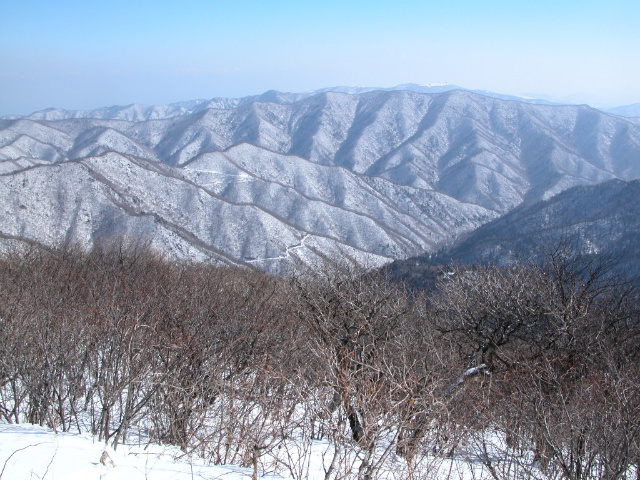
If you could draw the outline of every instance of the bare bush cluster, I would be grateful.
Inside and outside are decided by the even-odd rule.
[[[474,432],[468,436],[494,478],[618,479],[640,474],[638,464],[640,429],[640,316],[635,292],[620,279],[607,276],[607,264],[591,260],[583,262],[568,256],[566,250],[559,248],[548,255],[546,264],[504,270],[491,267],[459,270],[440,284],[440,290],[433,300],[435,320],[439,330],[457,344],[461,361],[467,361],[467,367],[483,370],[475,388],[464,388],[467,425],[474,425]]]
[[[308,478],[310,462],[320,460],[326,479],[447,478],[446,462],[461,455],[482,467],[471,472],[488,478],[621,479],[640,475],[640,324],[637,296],[594,263],[579,264],[560,250],[550,253],[547,265],[499,269],[495,267],[458,268],[440,278],[435,292],[410,292],[380,274],[336,264],[283,279],[244,269],[166,261],[148,250],[115,243],[86,253],[71,247],[50,252],[33,248],[0,258],[0,417],[6,422],[32,422],[60,430],[86,430],[116,447],[125,441],[156,441],[179,446],[187,454],[198,454],[217,464],[239,464],[252,468],[255,479],[263,472],[280,472],[299,479]]]

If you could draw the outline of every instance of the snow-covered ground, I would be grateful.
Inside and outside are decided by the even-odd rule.
[[[251,478],[251,470],[238,467],[206,465],[201,459],[184,457],[183,453],[177,448],[154,445],[121,446],[115,451],[89,436],[69,433],[56,433],[49,429],[29,424],[12,425],[0,424],[0,479],[5,480],[39,479],[54,480],[184,480],[201,479],[238,480]],[[266,478],[278,479],[282,477],[270,475]]]
[[[30,424],[0,424],[0,480],[154,480],[246,480],[251,478],[253,470],[232,465],[226,466],[209,465],[201,458],[187,456],[176,447],[143,444],[118,446],[117,452],[89,435],[55,432],[50,429]],[[424,480],[466,480],[486,478],[481,465],[463,458],[452,460],[428,461],[428,469],[415,477]],[[320,441],[314,448],[306,477],[312,480],[323,479],[327,465],[323,463],[327,445]],[[282,480],[289,478],[266,471],[259,471],[259,479]],[[383,477],[398,480],[399,471],[386,471]]]

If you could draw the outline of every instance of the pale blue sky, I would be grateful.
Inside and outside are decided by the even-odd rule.
[[[577,94],[576,100],[619,105],[640,102],[640,2],[636,0],[474,1],[361,0],[343,1],[216,0],[150,1],[0,0],[0,115],[23,114],[49,107],[84,109],[133,103],[159,104],[191,99],[258,94],[270,89],[285,91],[307,91],[335,85],[391,86],[403,83],[449,82],[466,87],[515,94],[536,94],[559,97]]]

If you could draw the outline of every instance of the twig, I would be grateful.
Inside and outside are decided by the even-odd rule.
[[[39,443],[25,446],[14,451],[5,461],[3,467],[1,472],[0,470],[0,480],[1,480],[4,474],[6,468],[9,461],[15,454],[28,448],[38,446],[44,444],[51,443],[53,442],[41,442]]]
[[[58,450],[58,446],[56,446],[56,449],[50,461],[47,466],[45,471],[41,478],[42,479],[44,479],[48,473],[49,469],[57,455]]]

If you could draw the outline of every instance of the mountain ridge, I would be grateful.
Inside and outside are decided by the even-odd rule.
[[[544,246],[553,247],[562,242],[571,247],[576,255],[591,255],[603,252],[610,254],[615,250],[614,245],[620,238],[640,235],[640,179],[627,182],[616,179],[599,184],[576,186],[551,198],[532,205],[521,205],[504,215],[480,227],[455,243],[442,255],[455,262],[472,263],[496,263],[507,265],[521,257],[530,259],[542,255]],[[636,242],[635,250],[640,251],[640,243]],[[640,262],[633,260],[639,267]]]
[[[456,90],[467,91],[494,98],[511,101],[517,101],[525,103],[556,105],[577,105],[573,103],[565,103],[527,96],[508,95],[486,90],[470,89],[449,83],[429,84],[406,83],[391,87],[354,87],[342,86],[328,87],[306,92],[295,93],[270,90],[261,94],[230,98],[221,97],[173,102],[166,104],[158,105],[133,103],[125,105],[117,105],[86,110],[76,110],[53,107],[33,112],[27,115],[9,115],[0,117],[0,119],[12,119],[27,118],[35,120],[56,120],[76,118],[119,119],[131,121],[141,121],[175,117],[189,114],[209,108],[229,109],[257,101],[262,101],[272,103],[292,103],[299,100],[322,93],[330,92],[350,94],[359,94],[375,91],[412,91],[418,93],[440,93]],[[615,114],[616,109],[622,110],[635,105],[630,105],[601,110]],[[623,116],[638,116],[619,113]]]
[[[630,180],[640,177],[640,124],[584,106],[541,105],[503,100],[460,89],[428,94],[404,90],[374,91],[352,94],[328,91],[295,99],[267,91],[261,98],[227,109],[203,108],[187,115],[140,121],[92,118],[0,120],[0,196],[7,204],[0,217],[0,232],[17,237],[28,231],[32,238],[47,243],[68,239],[91,245],[108,230],[142,236],[158,235],[157,248],[203,260],[220,257],[215,251],[225,252],[227,261],[272,263],[267,269],[279,270],[298,257],[304,261],[344,249],[362,260],[369,255],[375,264],[435,250],[521,204],[532,204],[579,184],[595,184],[615,178]],[[69,196],[92,211],[85,229],[59,216],[61,192]],[[28,199],[34,193],[18,186],[17,178],[24,182],[43,182],[37,195],[43,206],[27,215],[11,199]],[[100,164],[99,173],[118,187],[88,188],[88,176],[69,166],[78,162],[84,166]],[[65,177],[73,177],[85,187],[86,198],[77,196]],[[40,167],[58,165],[47,178],[41,178]],[[218,226],[219,233],[202,227],[207,221]],[[242,209],[222,206],[240,202]],[[131,171],[145,177],[146,186]],[[155,219],[150,225],[141,212]],[[61,225],[50,223],[56,217]],[[162,205],[171,204],[174,212]]]

